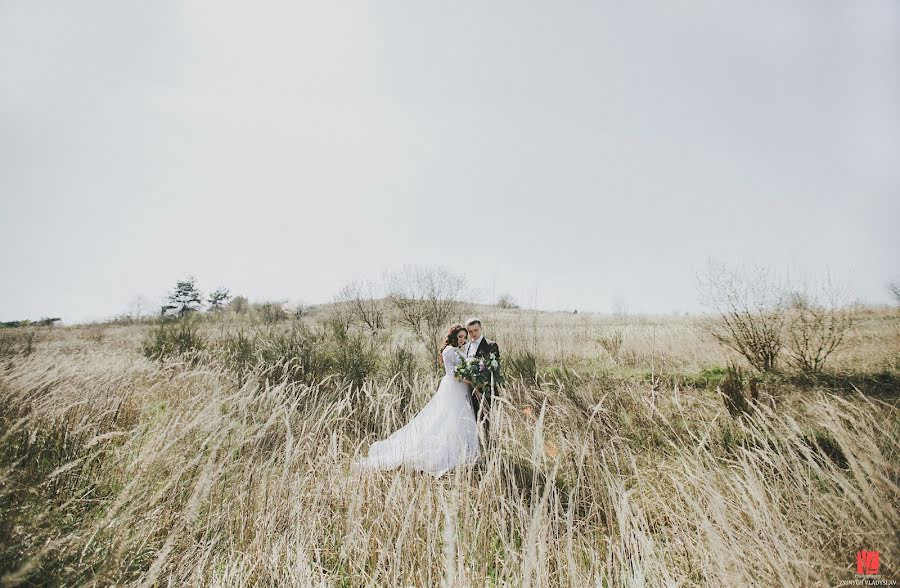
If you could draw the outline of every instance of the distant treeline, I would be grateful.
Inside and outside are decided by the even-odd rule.
[[[37,321],[23,320],[3,322],[0,322],[0,328],[9,328],[33,326],[53,326],[53,324],[62,320],[61,318],[42,318]]]

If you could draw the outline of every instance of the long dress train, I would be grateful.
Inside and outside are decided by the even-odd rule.
[[[468,386],[454,377],[454,369],[461,359],[455,347],[447,346],[442,353],[445,371],[435,394],[411,421],[383,440],[373,443],[366,458],[359,459],[352,464],[354,470],[381,470],[404,466],[423,471],[438,477],[460,465],[475,463],[480,455],[479,441],[475,417]]]

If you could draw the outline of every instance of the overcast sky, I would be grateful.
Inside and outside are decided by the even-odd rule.
[[[506,291],[530,307],[607,311],[620,304],[635,312],[699,311],[695,276],[711,258],[810,275],[830,272],[848,283],[851,295],[875,304],[889,301],[886,285],[900,270],[900,1],[826,0],[635,2],[376,2],[88,1],[0,0],[0,321],[61,315],[67,323],[106,317],[125,311],[137,294],[156,302],[179,278],[193,273],[204,292],[222,284],[253,299],[301,299],[309,303],[329,301],[348,280],[374,279],[405,264],[443,265],[466,275],[472,296],[486,302]]]

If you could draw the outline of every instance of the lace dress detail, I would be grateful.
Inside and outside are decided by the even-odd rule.
[[[352,466],[355,471],[370,470],[384,470],[405,466],[439,476],[461,465],[474,463],[480,455],[478,434],[468,386],[454,377],[455,367],[461,360],[455,347],[449,346],[442,351],[445,372],[434,395],[412,420],[385,439],[372,444],[367,457],[354,461]]]
[[[445,369],[445,374],[454,378],[455,368],[461,361],[461,357],[457,348],[449,345],[443,350],[442,355],[443,362]]]

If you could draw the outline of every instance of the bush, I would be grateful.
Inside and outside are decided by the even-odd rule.
[[[841,468],[848,468],[849,464],[848,460],[839,443],[828,429],[821,428],[816,428],[815,430],[805,433],[802,438],[803,442],[811,449],[815,451],[820,455],[828,458],[837,466]],[[820,465],[825,465],[823,460],[817,459]]]
[[[565,364],[560,364],[549,368],[539,375],[540,380],[546,382],[553,382],[560,386],[570,386],[580,384],[584,379],[573,369]]]
[[[704,303],[714,309],[719,317],[704,324],[705,331],[721,344],[736,351],[745,357],[751,366],[762,372],[775,371],[782,346],[786,318],[781,285],[775,282],[764,268],[758,268],[751,272],[741,274],[730,271],[723,266],[712,264],[706,273],[700,277],[701,296]]]
[[[241,315],[245,314],[248,311],[249,305],[248,299],[245,297],[240,295],[232,298],[226,305],[226,309],[230,310],[236,314]]]
[[[143,354],[150,359],[161,361],[166,358],[172,356],[181,357],[190,356],[194,365],[198,360],[197,353],[207,347],[206,339],[199,333],[198,321],[192,318],[188,314],[181,318],[165,320],[150,330],[142,345]]]
[[[294,320],[300,320],[307,315],[309,309],[301,300],[295,303],[291,312],[291,315]]]
[[[789,361],[804,374],[817,374],[821,372],[827,359],[841,344],[854,323],[854,317],[851,309],[839,305],[831,290],[827,290],[823,293],[830,299],[823,303],[822,296],[802,293],[793,293],[789,299],[789,314],[786,341],[789,354]]]
[[[319,384],[328,374],[331,366],[328,355],[320,338],[299,323],[295,323],[290,332],[280,332],[272,331],[256,337],[256,355],[258,374],[261,386],[265,381],[276,382],[286,381],[311,385]]]
[[[830,277],[812,285],[804,284],[798,289],[786,282],[772,279],[766,269],[758,268],[751,273],[739,274],[713,264],[701,278],[701,293],[706,304],[714,308],[720,317],[706,323],[705,329],[714,339],[743,355],[752,366],[761,372],[776,371],[780,351],[787,349],[789,363],[805,374],[817,374],[821,372],[827,359],[841,344],[854,323],[854,310],[844,303],[844,297]]]
[[[273,325],[289,319],[290,315],[284,310],[281,303],[267,302],[253,305],[255,312],[264,324]]]
[[[346,331],[340,336],[336,336],[329,346],[331,371],[342,384],[349,385],[354,389],[360,389],[368,378],[376,372],[378,365],[379,359],[377,346],[373,339],[356,332]]]
[[[87,340],[96,343],[102,343],[104,338],[105,332],[102,326],[97,327],[88,329],[87,333],[83,336]]]
[[[0,332],[0,357],[9,356],[13,356],[19,354],[28,356],[33,352],[35,331],[21,332],[11,329],[7,330],[5,329]]]
[[[386,325],[384,313],[384,304],[378,300],[376,286],[370,282],[364,283],[355,282],[345,286],[338,295],[335,301],[337,305],[334,310],[340,309],[345,315],[344,322],[351,324],[359,324],[369,331],[374,335],[378,334]]]
[[[730,415],[735,419],[739,419],[742,415],[750,413],[750,406],[744,393],[744,376],[742,370],[733,364],[730,364],[726,370],[725,376],[717,388],[722,395],[723,401]],[[755,381],[751,386],[755,392]]]
[[[228,289],[223,287],[220,287],[210,294],[208,298],[208,303],[209,311],[214,312],[214,313],[223,311],[230,297],[230,293]]]
[[[502,309],[518,309],[521,307],[512,296],[507,294],[504,294],[499,297],[497,301],[497,306]]]
[[[357,390],[376,373],[379,363],[378,342],[357,330],[348,330],[339,322],[327,321],[319,331],[314,331],[300,321],[293,321],[289,330],[272,327],[266,332],[250,337],[242,330],[224,339],[220,345],[223,364],[237,375],[239,387],[243,385],[248,375],[255,373],[261,386],[280,383],[285,381],[310,386],[320,385],[331,377],[338,386],[348,385]],[[409,357],[404,356],[401,368],[408,371],[414,362],[409,351]]]
[[[225,365],[236,374],[239,388],[243,386],[247,375],[252,369],[255,363],[255,341],[246,335],[243,330],[239,330],[237,335],[226,338],[223,343]]]
[[[720,385],[728,373],[728,369],[720,366],[716,366],[709,368],[702,369],[695,377],[689,379],[687,383],[700,388],[714,389]]]
[[[607,336],[601,335],[598,340],[600,344],[607,352],[611,356],[614,361],[618,362],[621,349],[624,342],[624,335],[621,330],[617,330]]]
[[[394,310],[400,324],[406,327],[424,344],[435,367],[439,367],[442,336],[448,325],[463,314],[468,306],[459,300],[465,291],[465,277],[452,273],[444,267],[430,268],[426,267],[406,266],[400,271],[389,276],[387,300]]]
[[[535,354],[528,350],[514,350],[503,357],[503,362],[502,366],[504,375],[507,378],[521,379],[524,383],[533,386],[539,386],[539,378],[537,360]]]
[[[402,345],[398,345],[392,349],[386,361],[383,365],[383,372],[388,379],[395,378],[395,382],[398,389],[402,396],[401,408],[404,410],[408,404],[418,370],[418,364],[416,356],[413,350],[408,347]]]

